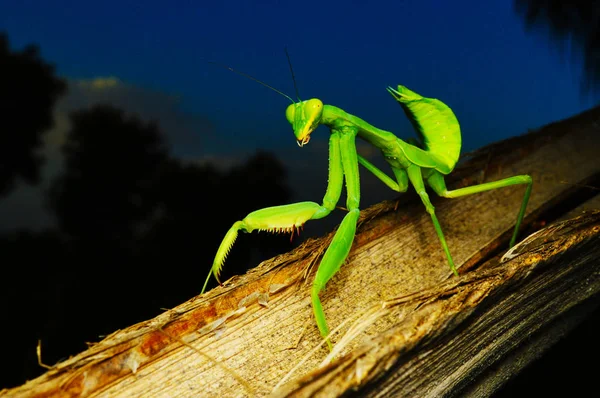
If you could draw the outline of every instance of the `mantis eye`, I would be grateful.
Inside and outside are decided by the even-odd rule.
[[[293,124],[295,115],[295,110],[296,104],[291,104],[287,107],[286,112],[286,118],[290,124]]]
[[[309,111],[317,113],[320,113],[323,106],[323,104],[321,100],[317,99],[311,99],[306,102],[306,106]]]

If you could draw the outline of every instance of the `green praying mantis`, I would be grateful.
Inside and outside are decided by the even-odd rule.
[[[328,185],[321,204],[309,201],[265,208],[249,213],[243,220],[235,222],[226,234],[216,253],[212,267],[202,290],[204,292],[211,274],[219,281],[220,272],[239,232],[263,231],[292,233],[308,221],[324,218],[334,210],[339,200],[345,180],[347,195],[347,211],[321,261],[312,284],[311,297],[315,319],[321,335],[332,350],[329,335],[329,329],[319,295],[329,281],[338,271],[349,254],[354,238],[360,211],[359,163],[395,192],[406,192],[410,183],[416,191],[430,216],[452,272],[459,276],[434,209],[426,189],[426,185],[441,197],[454,198],[518,184],[527,185],[509,246],[514,246],[532,189],[532,178],[528,175],[521,175],[453,190],[448,190],[443,176],[452,172],[459,158],[461,146],[461,136],[459,123],[452,110],[440,100],[424,97],[401,85],[386,89],[400,105],[417,133],[420,140],[413,146],[392,133],[373,126],[360,118],[315,98],[296,102],[280,91],[248,75],[225,66],[229,70],[254,80],[288,98],[293,103],[287,107],[285,114],[287,120],[292,126],[297,143],[301,148],[309,143],[312,132],[321,124],[330,128]],[[390,167],[395,178],[389,176],[357,153],[355,141],[357,136],[379,149]]]

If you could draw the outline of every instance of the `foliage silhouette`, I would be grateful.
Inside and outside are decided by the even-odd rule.
[[[166,307],[175,306],[199,293],[217,248],[225,232],[233,222],[259,207],[286,203],[291,195],[285,184],[286,173],[281,163],[272,155],[260,152],[228,171],[220,171],[209,164],[190,164],[170,157],[162,134],[156,123],[147,123],[114,107],[100,105],[71,113],[71,128],[62,149],[65,167],[63,173],[52,183],[47,200],[58,221],[59,230],[45,233],[17,233],[0,237],[0,248],[4,254],[19,258],[19,272],[11,280],[11,287],[0,292],[3,316],[16,320],[26,331],[15,336],[14,329],[2,330],[0,338],[14,342],[5,359],[19,364],[0,376],[0,386],[15,385],[44,372],[36,363],[34,348],[38,338],[44,343],[44,361],[51,364],[85,349],[85,341],[97,341],[105,334],[157,315]],[[229,261],[225,278],[234,273],[241,273],[261,260],[290,248],[289,236],[254,236],[250,239],[241,239]],[[16,305],[22,302],[28,310]]]
[[[156,220],[141,243],[140,251],[144,257],[143,264],[179,264],[177,269],[161,276],[167,284],[176,284],[179,292],[187,292],[188,297],[198,293],[202,283],[212,264],[213,257],[225,233],[235,221],[244,217],[248,213],[259,208],[288,202],[291,194],[285,183],[286,172],[280,162],[272,155],[259,151],[244,163],[227,172],[220,172],[211,165],[184,164],[173,159],[165,165],[156,186],[156,195],[159,205]],[[287,250],[291,247],[289,236],[257,235],[245,238],[242,233],[229,259],[223,275],[224,280],[233,275],[245,272],[250,265],[256,265],[259,261]],[[180,303],[173,298],[165,305],[172,306]]]
[[[156,124],[150,123],[146,125],[135,117],[127,118],[122,110],[106,105],[98,105],[89,110],[81,110],[71,114],[72,127],[62,148],[66,170],[53,184],[50,191],[50,207],[57,216],[61,230],[72,238],[93,242],[113,242],[120,245],[131,244],[136,235],[151,216],[155,206],[152,196],[155,181],[162,163],[167,160],[167,150]]]
[[[62,241],[55,232],[30,232],[22,231],[8,235],[0,236],[0,250],[3,260],[3,285],[0,291],[0,311],[5,327],[0,328],[0,339],[5,342],[3,350],[3,357],[7,364],[0,373],[0,388],[20,383],[45,371],[36,363],[35,348],[39,338],[45,343],[52,342],[44,347],[44,357],[58,359],[73,351],[73,347],[69,347],[70,331],[78,329],[65,330],[65,326],[68,322],[71,299],[64,293],[74,276],[61,266],[65,262],[67,254]],[[58,341],[62,344],[52,344]]]
[[[148,123],[108,104],[71,112],[71,126],[62,149],[64,167],[47,192],[46,203],[57,219],[57,229],[40,232],[16,231],[0,235],[0,250],[5,260],[5,286],[0,291],[0,315],[14,326],[0,329],[0,339],[9,343],[4,360],[12,365],[0,373],[0,388],[17,385],[44,372],[37,364],[35,349],[38,338],[43,342],[43,361],[51,364],[83,350],[87,341],[99,341],[103,335],[159,314],[163,307],[172,307],[199,293],[221,239],[233,222],[260,207],[288,203],[290,196],[283,165],[272,155],[260,151],[229,171],[220,171],[209,164],[183,162],[171,156],[163,134],[156,123]],[[7,38],[0,36],[0,64],[4,73],[0,78],[3,89],[2,117],[9,123],[0,138],[0,195],[7,195],[18,176],[31,183],[40,180],[42,132],[52,126],[52,108],[60,95],[66,91],[66,84],[52,76],[53,69],[40,59],[36,48],[30,47],[18,54],[9,54]],[[224,279],[291,247],[289,236],[257,235],[245,238],[243,233],[225,268]]]
[[[543,27],[548,30],[553,41],[559,45],[563,51],[569,47],[582,51],[584,79],[582,83],[582,92],[586,95],[600,90],[600,1],[594,0],[515,0],[515,8],[518,14],[524,17],[526,25],[529,29]]]
[[[31,45],[19,52],[11,52],[7,35],[0,33],[0,83],[2,100],[0,104],[0,118],[4,127],[0,132],[0,197],[8,195],[14,188],[18,177],[29,184],[38,184],[40,177],[40,168],[43,163],[43,157],[39,152],[43,145],[42,134],[54,126],[52,110],[59,97],[66,92],[66,84],[54,75],[54,68],[40,59],[38,47]]]

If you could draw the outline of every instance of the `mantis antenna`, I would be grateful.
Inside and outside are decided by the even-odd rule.
[[[288,62],[294,85],[295,90],[297,99],[301,102],[299,95],[297,84],[292,66],[291,60],[286,46],[285,48],[285,52]]]
[[[208,61],[208,63],[216,65],[231,71],[235,73],[250,79],[270,89],[283,96],[289,100],[295,105],[295,101],[289,96],[277,89],[267,84],[252,76],[240,71],[233,69],[233,68],[223,64],[213,61]],[[294,83],[295,85],[295,81],[294,79]]]

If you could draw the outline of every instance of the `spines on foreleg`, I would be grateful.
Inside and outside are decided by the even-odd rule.
[[[212,267],[208,275],[202,290],[201,295],[205,291],[208,281],[212,273],[219,284],[221,284],[219,277],[224,263],[238,235],[239,230],[244,227],[244,223],[241,221],[237,221],[228,231],[225,236],[218,249],[214,259]]]
[[[224,263],[238,235],[238,231],[243,228],[244,223],[241,221],[237,221],[229,230],[225,236],[216,254],[213,262],[212,271],[217,281],[220,283],[219,277]]]
[[[239,231],[250,232],[257,230],[275,233],[292,233],[300,229],[305,222],[322,213],[329,213],[330,210],[314,202],[307,201],[285,205],[270,207],[254,211],[250,213],[241,221],[237,221],[229,230],[221,243],[215,256],[211,270],[205,282],[202,292],[204,292],[211,274],[221,283],[219,278],[222,267],[237,237]]]

